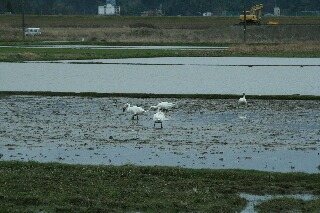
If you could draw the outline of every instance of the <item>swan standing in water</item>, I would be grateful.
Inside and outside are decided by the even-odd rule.
[[[168,102],[160,102],[159,104],[155,106],[151,106],[149,110],[151,109],[168,110],[174,106],[175,106],[175,104]]]
[[[139,120],[138,115],[142,115],[145,111],[142,107],[132,106],[131,107],[129,103],[128,103],[126,104],[125,104],[123,108],[123,112],[126,112],[124,111],[128,112],[133,113],[133,114],[132,118],[133,120],[136,115],[138,121],[138,118]]]
[[[163,112],[161,112],[158,108],[157,113],[156,112],[153,117],[154,125],[155,128],[156,123],[160,123],[161,124],[161,128],[163,128],[162,122],[165,120],[165,116]]]
[[[238,104],[241,105],[245,105],[246,106],[247,105],[247,101],[245,97],[245,93],[243,93],[243,97],[239,99]]]

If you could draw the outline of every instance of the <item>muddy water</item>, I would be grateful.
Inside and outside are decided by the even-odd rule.
[[[289,58],[182,58],[172,57],[174,58],[130,59],[99,60],[83,61],[66,61],[51,63],[46,62],[26,63],[0,63],[0,91],[42,91],[65,92],[90,92],[113,93],[140,93],[173,94],[240,94],[244,93],[258,95],[289,95],[293,94],[320,95],[320,71],[319,73],[320,63],[319,59]]]
[[[298,171],[313,173],[319,173],[320,157],[320,110],[318,101],[298,101],[248,100],[248,106],[239,108],[236,100],[152,99],[108,98],[54,97],[14,96],[9,96],[0,98],[0,152],[3,160],[12,160],[50,162],[59,162],[75,164],[90,164],[121,165],[126,164],[179,166],[189,168],[206,168],[221,169],[225,168],[254,169],[268,171],[279,171],[283,172]],[[128,102],[148,109],[151,105],[155,105],[161,101],[168,101],[176,103],[176,107],[165,113],[167,119],[163,124],[164,128],[153,127],[152,117],[155,112],[151,111],[139,116],[139,120],[130,120],[132,115],[122,112],[123,105]]]

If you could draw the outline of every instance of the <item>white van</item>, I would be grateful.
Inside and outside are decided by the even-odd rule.
[[[37,35],[41,35],[41,33],[40,28],[26,28],[25,30],[25,34],[26,36],[30,35],[34,36]]]

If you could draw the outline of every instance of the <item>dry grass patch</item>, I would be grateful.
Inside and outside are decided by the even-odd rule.
[[[23,58],[29,60],[34,60],[38,58],[39,56],[40,55],[35,53],[29,52],[25,52],[23,53],[19,53],[18,56],[19,58]]]
[[[43,31],[42,36],[28,37],[26,41],[81,41],[83,37],[87,41],[128,42],[141,42],[164,43],[168,42],[183,43],[241,43],[243,35],[243,27],[238,25],[238,17],[121,17],[85,16],[26,16],[26,27],[40,27]],[[257,26],[248,26],[247,35],[249,43],[264,43],[308,41],[320,41],[319,33],[320,31],[320,18],[309,18],[303,17],[295,18],[281,17],[274,20],[279,22],[284,25],[272,26],[265,25]],[[0,29],[2,33],[0,36],[0,41],[22,41],[21,20],[21,15],[3,16],[0,15]],[[299,25],[290,25],[293,21]],[[265,21],[270,19],[264,18]],[[289,23],[289,25],[284,24]]]

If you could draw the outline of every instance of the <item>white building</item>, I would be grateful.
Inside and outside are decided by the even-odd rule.
[[[280,8],[278,7],[274,7],[274,16],[280,16]]]
[[[98,9],[98,15],[110,15],[108,16],[116,15],[120,15],[120,7],[118,6],[116,6],[115,0],[111,1],[112,0],[106,0],[106,5],[102,6],[99,6]]]

